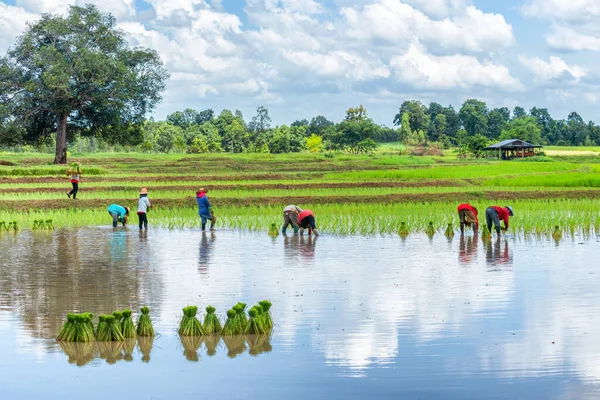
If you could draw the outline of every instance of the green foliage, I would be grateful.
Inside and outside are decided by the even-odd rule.
[[[324,146],[323,141],[323,137],[317,135],[313,133],[310,137],[306,138],[306,146],[310,153],[319,153],[323,151]]]
[[[503,130],[499,140],[516,139],[522,140],[534,144],[541,144],[542,140],[541,135],[541,128],[539,127],[535,118],[525,116],[516,118],[509,122]]]

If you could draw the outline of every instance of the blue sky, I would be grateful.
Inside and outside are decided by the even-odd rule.
[[[475,97],[486,101],[490,107],[547,107],[555,118],[564,118],[572,111],[577,111],[587,120],[600,121],[597,60],[600,49],[600,2],[594,0],[216,0],[87,0],[114,14],[131,44],[154,48],[159,52],[171,74],[163,102],[155,112],[154,118],[164,118],[168,113],[185,108],[240,109],[248,120],[260,105],[267,107],[275,123],[281,124],[322,114],[333,120],[341,120],[347,108],[363,104],[378,123],[390,125],[400,104],[408,99],[451,104],[458,109],[464,100]],[[64,12],[69,4],[83,4],[85,0],[0,0],[0,52],[4,53],[24,27],[26,21],[33,21],[43,12]]]

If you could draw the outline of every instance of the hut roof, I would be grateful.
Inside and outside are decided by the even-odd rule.
[[[529,148],[539,148],[544,147],[540,145],[536,145],[517,139],[509,139],[486,147],[486,150],[493,150],[504,149],[509,150]]]

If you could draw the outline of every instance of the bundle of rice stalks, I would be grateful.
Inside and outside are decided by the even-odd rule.
[[[94,341],[94,334],[90,316],[87,313],[79,314],[68,313],[67,317],[67,321],[63,326],[57,338],[58,341],[77,342],[90,342]]]
[[[60,341],[59,344],[63,352],[68,356],[68,360],[69,364],[75,364],[80,367],[86,365],[95,359],[93,354],[95,343],[93,342],[84,342],[80,343]]]
[[[398,233],[400,237],[406,238],[409,234],[409,230],[405,222],[401,222],[400,228]]]
[[[67,315],[67,319],[63,325],[57,337],[58,342],[59,341],[67,341],[67,338],[72,336],[73,335],[72,330],[73,332],[73,325],[75,322],[75,314],[73,313],[68,313]]]
[[[108,332],[110,336],[110,341],[118,341],[122,342],[125,338],[123,336],[121,329],[120,321],[121,317],[121,312],[114,312],[113,315],[107,315],[105,319],[108,328]],[[106,340],[108,339],[103,339]]]
[[[138,348],[140,352],[142,355],[142,362],[147,363],[150,361],[151,357],[150,357],[153,345],[154,340],[154,336],[145,336],[147,337],[140,336],[137,340],[138,344]]]
[[[0,230],[8,231],[8,228],[5,221],[0,221]]]
[[[448,225],[445,231],[445,236],[448,238],[452,238],[454,235],[454,230],[452,224],[453,223],[448,223]]]
[[[273,237],[274,238],[278,236],[279,235],[279,231],[278,227],[276,223],[272,223],[269,229],[269,233],[268,231],[269,236]]]
[[[560,240],[562,237],[562,232],[559,227],[560,226],[556,225],[554,230],[552,234],[552,237],[556,240]]]
[[[221,339],[219,335],[210,335],[204,337],[204,343],[206,347],[208,356],[212,356],[216,355],[218,345]]]
[[[481,237],[484,240],[493,238],[487,226],[484,226],[482,230]]]
[[[263,320],[263,324],[266,329],[271,329],[274,325],[272,319],[272,317],[270,311],[272,304],[269,300],[263,300],[259,302],[259,303],[263,311],[262,316]]]
[[[99,320],[98,324],[96,328],[96,339],[99,341],[109,341],[111,340],[110,336],[110,332],[106,320],[107,315],[101,314],[103,315],[99,315]]]
[[[100,358],[104,359],[108,364],[114,364],[119,361],[123,359],[123,355],[122,350],[123,352],[124,342],[110,342],[106,341],[104,342],[98,342],[98,346],[100,355]]]
[[[133,361],[133,353],[135,349],[136,339],[132,338],[126,338],[124,343],[123,350],[123,359],[128,362]]]
[[[433,238],[434,234],[435,236],[436,231],[433,225],[433,223],[434,222],[430,221],[426,229],[426,233],[429,238]]]
[[[265,334],[263,335],[246,335],[245,338],[248,344],[249,348],[249,355],[256,356],[262,353],[272,352],[272,347],[270,343],[270,334]]]
[[[247,306],[246,303],[239,302],[236,306],[233,307],[234,310],[236,310],[238,322],[240,329],[240,333],[242,333],[246,325],[248,320],[245,313],[245,310]]]
[[[227,348],[228,352],[228,358],[234,358],[238,355],[242,354],[247,348],[245,341],[244,335],[235,335],[233,336],[223,336],[222,338],[224,343]]]
[[[251,334],[265,334],[267,331],[263,325],[261,319],[259,315],[259,311],[257,307],[254,307],[249,310],[249,315],[250,317],[247,323],[244,333]]]
[[[205,334],[218,334],[222,331],[222,327],[220,322],[218,318],[215,314],[216,309],[212,306],[207,306],[206,309],[207,314],[204,319],[203,328]]]
[[[199,336],[204,335],[204,331],[202,325],[196,316],[198,308],[197,306],[188,306],[183,308],[184,315],[181,320],[179,329],[178,333],[183,336]]]
[[[125,338],[136,338],[136,329],[132,317],[132,311],[128,309],[122,311],[123,317],[121,324],[122,333]]]
[[[138,336],[145,337],[151,337],[155,336],[155,334],[149,314],[149,307],[141,307],[141,314],[138,320],[137,327],[136,331]]]
[[[45,228],[49,230],[53,230],[54,229],[53,224],[53,220],[51,219],[47,219],[45,222]]]
[[[231,309],[227,311],[227,316],[228,318],[225,323],[221,332],[221,335],[226,336],[234,335],[240,333],[242,333],[238,330],[237,321],[237,314],[236,310],[232,309]]]
[[[88,320],[88,327],[91,332],[94,333],[93,316],[93,314],[88,312],[82,314],[86,316],[87,316]]]
[[[33,223],[32,230],[34,230],[38,229],[42,226],[43,228],[43,220],[34,220]]]
[[[186,336],[180,335],[181,342],[184,349],[183,353],[188,361],[195,362],[199,361],[199,356],[198,351],[202,343],[204,338],[201,336]]]
[[[17,222],[18,221],[10,221],[8,225],[8,229],[6,230],[11,230],[15,231],[15,232],[19,230],[19,228]]]

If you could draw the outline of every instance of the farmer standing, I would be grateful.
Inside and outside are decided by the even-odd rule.
[[[139,220],[139,228],[141,231],[143,226],[147,230],[148,224],[147,213],[152,206],[148,198],[148,192],[147,188],[142,188],[140,192],[140,196],[138,202],[138,208],[137,213]]]
[[[305,209],[300,212],[298,216],[298,221],[300,229],[299,230],[300,235],[303,235],[304,229],[309,228],[309,236],[314,230],[315,236],[319,236],[319,233],[316,227],[315,214],[311,210]]]
[[[215,216],[210,203],[206,194],[208,190],[201,188],[196,192],[196,196],[198,205],[198,213],[201,219],[202,223],[202,231],[205,231],[205,228],[207,220],[211,220],[210,230],[214,230],[214,225],[216,221],[216,216]]]
[[[298,233],[299,226],[298,221],[299,215],[303,210],[299,207],[295,205],[289,205],[283,209],[283,217],[282,234],[285,234],[288,226],[291,224],[294,230],[294,233]]]
[[[465,226],[470,227],[473,223],[474,225],[473,231],[477,232],[479,227],[478,222],[478,210],[474,207],[469,204],[465,203],[458,206],[458,213],[460,221],[460,230],[463,235]]]
[[[492,224],[493,224],[498,235],[500,235],[500,230],[506,231],[509,226],[509,217],[514,215],[512,207],[510,206],[501,207],[497,206],[491,206],[486,209],[486,218],[487,226],[490,232],[492,232]],[[500,224],[500,220],[504,221],[504,227],[502,228]]]
[[[79,162],[72,162],[67,170],[67,176],[70,176],[70,181],[72,185],[72,190],[66,194],[70,198],[76,199],[76,196],[78,192],[78,185],[82,171],[81,166]]]
[[[120,221],[124,227],[127,223],[130,210],[128,207],[124,207],[116,204],[111,204],[108,208],[108,212],[111,216],[113,220],[112,226],[117,227]]]

